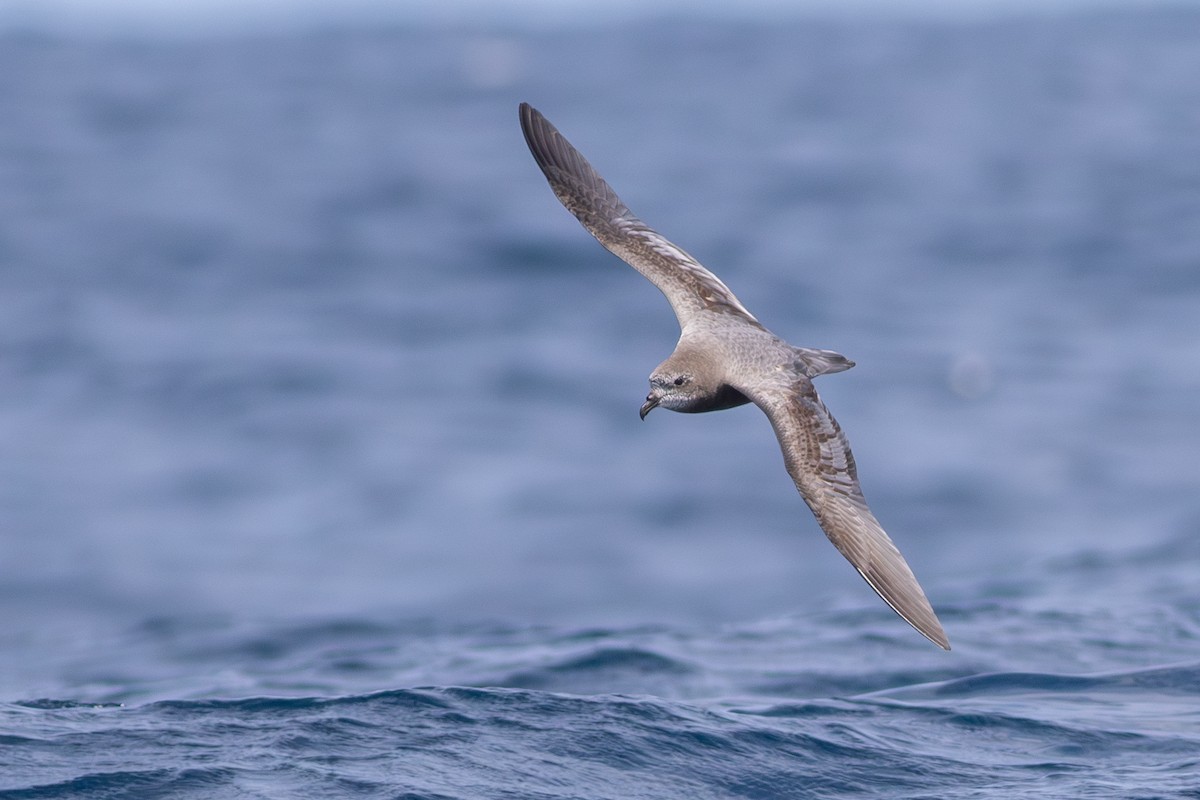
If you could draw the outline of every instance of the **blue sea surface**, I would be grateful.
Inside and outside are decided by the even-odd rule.
[[[724,21],[668,17],[568,25],[399,23],[167,37],[5,30],[0,49],[0,800],[12,798],[1063,798],[1200,798],[1200,11],[1167,8],[960,20],[800,18]],[[594,242],[556,201],[525,147],[517,122],[517,103],[533,102],[582,150],[638,214],[718,273],[765,325],[795,344],[839,350],[859,365],[817,385],[853,443],[865,494],[926,588],[955,649],[942,653],[893,615],[827,542],[786,474],[770,424],[753,406],[707,415],[637,414],[651,369],[671,352],[679,330],[660,293]]]

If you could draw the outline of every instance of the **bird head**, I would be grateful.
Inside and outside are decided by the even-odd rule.
[[[665,370],[661,367],[650,378],[650,390],[639,413],[643,420],[650,411],[659,406],[678,411],[686,411],[708,393],[700,389],[694,375],[687,372],[669,369]]]

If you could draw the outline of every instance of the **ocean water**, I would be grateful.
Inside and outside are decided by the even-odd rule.
[[[0,45],[0,798],[1143,798],[1200,798],[1200,12],[1165,8],[953,21],[798,18],[739,22],[657,18],[571,25],[362,25],[157,38],[6,30]],[[853,443],[866,496],[920,578],[955,648],[941,653],[886,609],[825,540],[785,474],[769,424],[753,406],[708,415],[637,414],[651,369],[670,352],[679,331],[660,294],[593,242],[551,195],[516,125],[519,101],[535,104],[595,163],[638,214],[714,269],[766,325],[794,343],[839,350],[859,365],[817,385]]]

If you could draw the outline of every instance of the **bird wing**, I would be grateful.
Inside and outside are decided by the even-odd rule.
[[[799,377],[765,387],[737,387],[762,409],[771,422],[781,446],[787,470],[829,539],[887,604],[923,635],[944,649],[950,649],[946,634],[910,567],[870,510],[860,488],[854,459],[847,440],[839,425],[824,405],[808,377]]]
[[[760,324],[723,283],[687,253],[647,225],[630,211],[608,184],[558,130],[538,111],[525,102],[520,107],[520,122],[528,146],[558,199],[604,247],[628,263],[660,289],[669,301],[682,328],[697,315],[706,312],[735,314],[754,324]]]

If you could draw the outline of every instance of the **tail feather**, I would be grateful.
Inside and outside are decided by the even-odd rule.
[[[855,362],[834,351],[811,348],[795,347],[797,358],[797,364],[808,377],[812,377],[845,371],[855,366]]]

